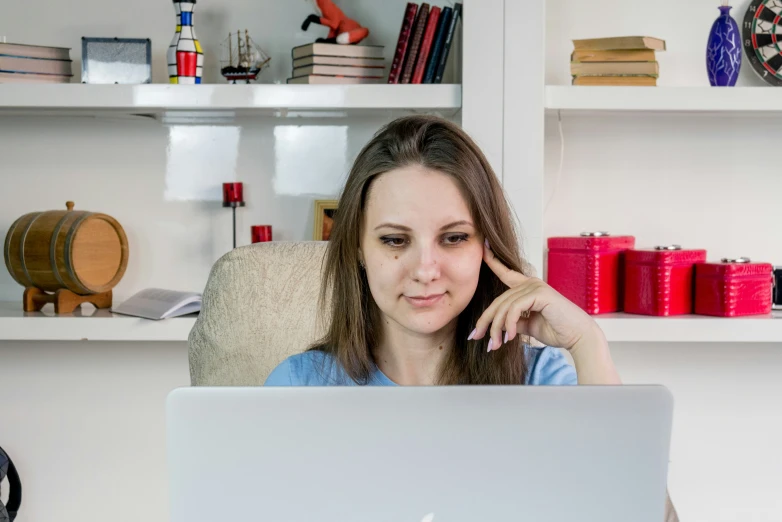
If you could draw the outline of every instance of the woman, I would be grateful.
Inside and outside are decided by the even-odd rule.
[[[398,119],[380,130],[357,156],[340,199],[326,255],[321,302],[331,302],[326,336],[308,351],[284,360],[267,379],[266,385],[422,385],[475,384],[519,385],[621,384],[603,332],[589,315],[539,279],[525,275],[511,213],[498,180],[480,149],[457,125],[435,117],[415,116]],[[575,363],[575,370],[558,349],[552,347],[566,348]],[[676,520],[676,514],[668,501],[665,520]],[[530,347],[530,337],[546,347]]]
[[[358,155],[344,188],[328,246],[321,299],[326,303],[329,292],[332,303],[326,336],[309,351],[286,359],[270,376],[265,384],[282,385],[370,384],[380,385],[477,384],[620,384],[603,332],[591,317],[539,279],[524,276],[515,229],[501,185],[479,147],[456,125],[435,117],[415,116],[398,119],[380,130]],[[529,336],[547,345],[568,349],[576,370],[556,348],[531,348],[525,341]]]

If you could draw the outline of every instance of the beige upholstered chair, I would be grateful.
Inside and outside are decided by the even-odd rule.
[[[195,386],[214,386],[261,385],[276,365],[292,354],[303,352],[323,331],[317,308],[323,258],[326,250],[326,242],[268,242],[238,248],[223,256],[213,267],[204,291],[202,310],[189,336],[189,353],[191,381]]]

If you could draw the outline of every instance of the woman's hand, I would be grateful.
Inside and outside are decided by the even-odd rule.
[[[489,267],[509,289],[498,298],[483,312],[470,339],[481,339],[489,331],[490,338],[488,351],[497,350],[505,343],[515,338],[518,333],[528,335],[547,345],[572,350],[582,339],[594,335],[599,328],[595,321],[579,307],[567,299],[543,281],[539,279],[526,276],[505,266],[494,254],[486,243],[484,247],[484,261]]]

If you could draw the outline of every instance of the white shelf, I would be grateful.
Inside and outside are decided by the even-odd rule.
[[[0,302],[0,341],[187,341],[189,333],[196,321],[196,316],[192,315],[156,321],[114,314],[106,310],[97,310],[90,306],[85,306],[85,312],[78,309],[72,314],[55,315],[52,304],[46,305],[42,312],[23,312],[21,302]]]
[[[596,316],[595,319],[603,330],[609,342],[724,342],[737,343],[782,342],[782,313],[775,312],[769,316],[753,316],[734,318],[723,318],[691,315],[665,318],[625,314],[609,314]]]
[[[680,112],[696,112],[709,113],[732,112],[761,113],[765,114],[782,112],[782,97],[779,90],[772,87],[746,87],[724,88],[702,87],[608,87],[586,86],[546,86],[545,107],[549,110],[576,111]]]
[[[84,314],[78,309],[72,314],[55,316],[52,305],[47,305],[42,312],[24,313],[19,302],[0,302],[0,340],[49,341],[180,341],[185,342],[196,321],[196,315],[155,321],[120,315],[87,307]],[[782,342],[782,312],[776,312],[770,316],[757,316],[737,318],[721,318],[701,316],[681,316],[666,318],[625,314],[607,314],[594,317],[610,342],[726,342],[735,343]]]
[[[173,85],[167,84],[126,85],[58,84],[0,84],[0,114],[60,113],[71,114],[143,114],[160,115],[173,112],[230,117],[238,115],[311,116],[384,113],[390,111],[435,111],[452,114],[460,110],[462,102],[461,84],[411,85],[368,84],[362,85],[318,85],[236,84]]]

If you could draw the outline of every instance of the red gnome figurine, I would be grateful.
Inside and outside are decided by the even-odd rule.
[[[368,29],[363,27],[356,21],[347,17],[331,0],[316,0],[317,5],[323,16],[311,15],[303,22],[302,30],[306,31],[311,23],[321,24],[330,28],[330,30],[327,38],[318,38],[315,42],[322,43],[355,44],[361,41],[367,37],[369,33]]]

